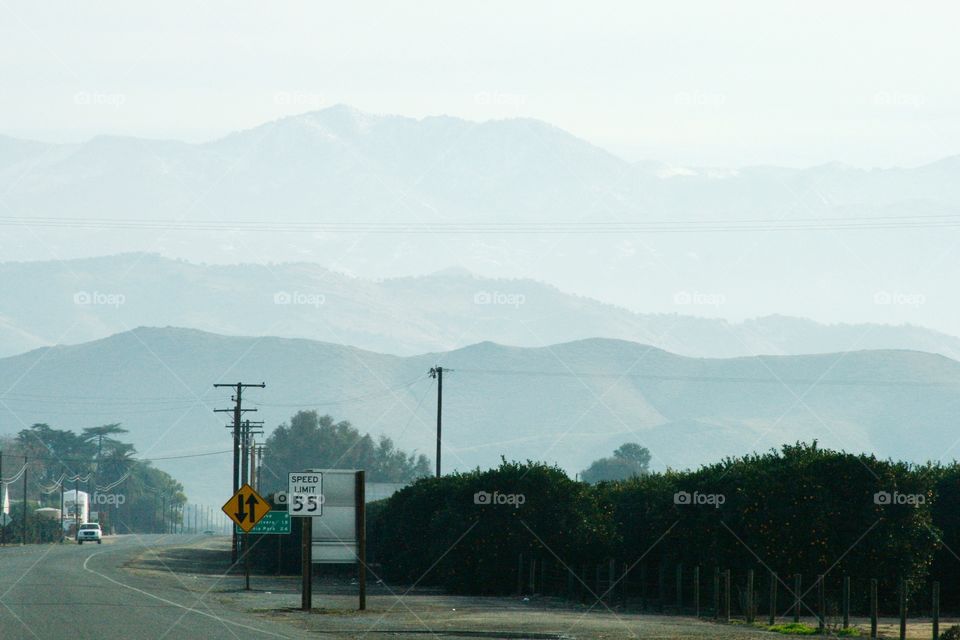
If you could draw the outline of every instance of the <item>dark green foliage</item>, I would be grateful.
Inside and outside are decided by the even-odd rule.
[[[157,532],[162,526],[161,505],[168,504],[167,521],[180,522],[179,507],[186,502],[182,485],[168,474],[151,466],[149,461],[135,459],[135,447],[112,437],[128,432],[118,424],[86,428],[79,433],[39,423],[21,430],[14,439],[0,439],[0,448],[4,455],[3,477],[8,478],[15,476],[27,457],[27,496],[32,508],[45,507],[60,508],[60,490],[78,489],[93,494],[96,487],[106,488],[105,493],[123,496],[123,504],[91,505],[91,511],[99,510],[101,522],[112,532]],[[28,516],[28,542],[58,539],[59,521],[47,521]],[[7,540],[22,534],[22,505],[13,503],[11,511],[14,520],[6,527]],[[11,503],[22,500],[22,484],[18,482],[8,486]]]
[[[940,636],[940,640],[960,640],[960,625],[954,625],[941,632]]]
[[[457,591],[506,594],[516,590],[518,556],[554,559],[555,555],[570,565],[601,563],[611,557],[630,563],[642,558],[654,573],[659,565],[673,570],[675,565],[730,568],[738,581],[751,567],[761,575],[769,569],[784,577],[801,572],[809,585],[817,574],[827,574],[827,592],[838,593],[844,573],[861,586],[878,577],[885,606],[903,575],[916,590],[929,579],[935,555],[944,575],[956,575],[955,559],[938,554],[941,529],[957,536],[960,508],[960,472],[954,467],[919,466],[821,449],[815,443],[784,446],[782,450],[731,459],[693,471],[657,473],[592,486],[572,481],[559,469],[530,462],[523,464],[504,462],[499,468],[419,481],[390,498],[371,512],[371,542],[389,580],[411,583],[421,580]],[[473,504],[475,492],[523,493],[526,501],[521,506]],[[855,607],[866,608],[866,587],[855,589]],[[884,504],[887,493],[908,501]]]
[[[376,442],[368,434],[362,435],[348,421],[334,422],[330,415],[319,416],[316,411],[301,411],[292,417],[289,424],[280,425],[267,439],[266,444],[269,455],[263,471],[262,486],[266,491],[286,490],[287,472],[313,468],[365,469],[368,482],[405,482],[430,474],[430,462],[424,455],[408,454],[397,449],[389,438],[383,436]]]
[[[794,445],[777,452],[732,459],[691,472],[658,474],[602,488],[615,508],[617,526],[623,534],[622,557],[637,557],[669,529],[669,533],[647,555],[651,562],[664,561],[709,567],[717,564],[738,571],[769,568],[784,576],[799,572],[809,576],[827,572],[838,581],[845,572],[856,579],[880,578],[883,591],[893,589],[897,575],[918,583],[926,577],[937,543],[931,512],[934,495],[934,478],[929,468],[876,460],[873,456],[853,455],[820,449],[816,446]],[[874,498],[880,492],[922,496],[923,505],[881,505]],[[690,496],[690,504],[677,504],[674,495]],[[695,504],[697,497],[708,503]]]
[[[651,456],[646,448],[634,443],[625,443],[615,450],[613,456],[596,460],[581,474],[581,478],[584,482],[591,483],[606,481],[626,480],[632,477],[645,475],[647,473]]]
[[[371,539],[376,556],[383,565],[389,580],[410,583],[439,584],[458,592],[505,593],[515,589],[517,560],[520,553],[527,558],[600,561],[610,553],[608,541],[614,538],[610,514],[586,485],[570,480],[560,468],[529,462],[524,464],[504,461],[499,468],[421,480],[397,493],[370,515]]]

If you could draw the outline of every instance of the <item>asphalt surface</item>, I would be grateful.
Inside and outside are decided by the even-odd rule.
[[[183,575],[170,572],[143,573],[125,569],[123,565],[147,549],[184,544],[189,536],[106,536],[102,545],[92,544],[37,545],[0,547],[0,640],[88,639],[93,640],[202,639],[318,638],[318,636],[247,613],[220,607],[211,590],[191,588]]]

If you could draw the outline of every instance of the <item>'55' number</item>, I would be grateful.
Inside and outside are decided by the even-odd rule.
[[[321,496],[315,495],[310,495],[294,494],[289,508],[291,514],[320,514],[322,510],[322,501]]]

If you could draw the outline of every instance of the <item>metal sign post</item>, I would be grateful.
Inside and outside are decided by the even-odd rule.
[[[335,469],[331,470],[311,470],[289,473],[287,503],[290,516],[301,518],[302,610],[309,610],[312,606],[312,563],[344,564],[358,563],[359,609],[366,610],[365,501],[365,472],[361,471]]]
[[[302,572],[301,609],[307,611],[312,610],[312,527],[313,517],[322,514],[323,496],[323,473],[317,472],[290,472],[288,476],[287,507],[289,516],[300,518],[301,524],[301,554]]]
[[[307,611],[312,610],[312,518],[308,517],[301,518],[301,550],[302,572],[302,586],[301,609]]]
[[[223,512],[243,531],[243,552],[245,583],[245,590],[250,590],[249,532],[271,509],[269,503],[265,500],[248,484],[244,484],[222,507]]]

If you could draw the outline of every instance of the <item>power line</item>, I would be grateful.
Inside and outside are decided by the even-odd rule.
[[[912,380],[820,379],[806,379],[771,377],[767,378],[715,376],[644,374],[605,372],[581,372],[491,369],[457,368],[458,372],[488,375],[516,375],[554,377],[587,378],[594,377],[643,379],[657,381],[681,381],[719,383],[772,384],[800,384],[840,386],[889,386],[952,387],[960,385],[960,380],[953,382],[921,381]]]
[[[425,378],[429,374],[424,374],[410,381],[394,387],[389,387],[381,391],[330,401],[305,402],[289,403],[279,403],[259,402],[251,401],[252,405],[265,407],[312,407],[345,404],[355,402],[361,402],[372,399],[379,399],[395,392],[412,386]]]
[[[132,462],[148,462],[164,460],[189,459],[193,458],[227,454],[232,452],[232,450],[217,451],[193,454],[189,454],[170,456],[164,456],[145,458],[129,458],[128,460]],[[82,463],[94,463],[96,460],[92,458],[65,458],[54,456],[30,456],[30,460],[41,461],[53,461],[65,463],[69,462]],[[13,479],[4,479],[7,483],[12,482],[19,478],[26,466],[23,466]]]
[[[150,219],[138,220],[47,217],[0,216],[0,226],[17,226],[86,229],[108,229],[210,231],[234,230],[260,232],[293,232],[412,234],[418,233],[441,234],[566,234],[675,233],[731,232],[744,231],[800,231],[941,228],[960,227],[960,214],[921,214],[882,216],[841,216],[797,218],[747,218],[615,221],[490,222],[476,221],[442,222],[380,221],[281,222],[271,221],[239,221]]]

